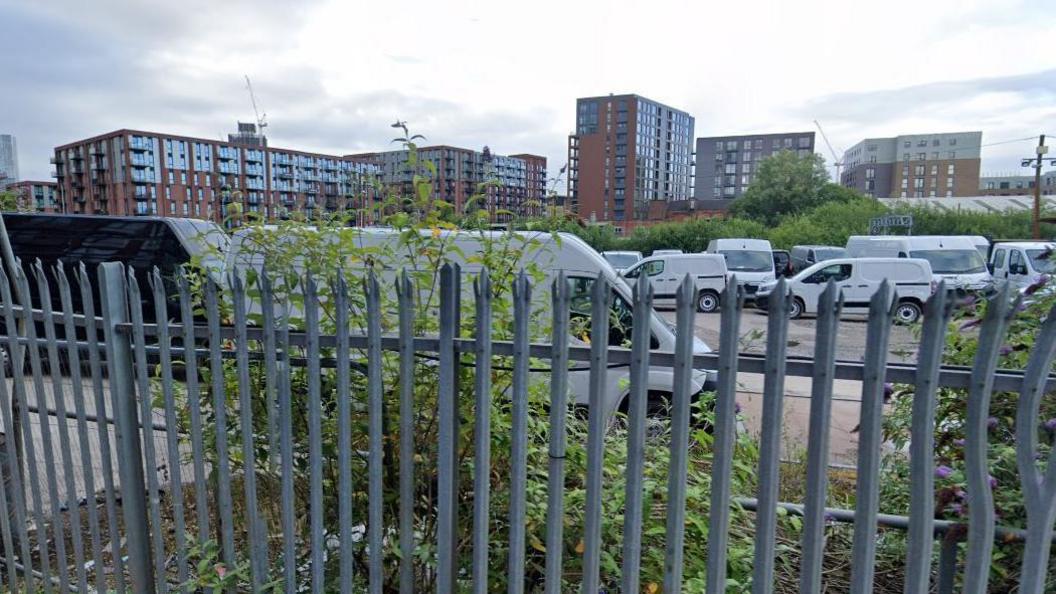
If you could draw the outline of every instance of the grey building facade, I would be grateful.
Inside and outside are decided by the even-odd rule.
[[[713,199],[731,200],[741,196],[754,179],[761,160],[781,151],[790,150],[801,156],[814,154],[815,132],[788,132],[767,134],[706,137],[696,138],[696,164],[694,198],[698,200]]]
[[[863,140],[845,151],[840,183],[871,197],[890,198],[952,197],[977,195],[979,190],[979,176],[982,132],[977,131],[966,132],[914,134],[885,138],[871,138]]]
[[[1035,186],[1035,175],[989,175],[981,177],[979,187],[981,195],[1022,195],[1033,194]],[[1056,195],[1056,170],[1042,173],[1041,180],[1041,195]]]
[[[19,181],[19,173],[17,151],[17,143],[14,136],[5,134],[0,134],[0,189]]]

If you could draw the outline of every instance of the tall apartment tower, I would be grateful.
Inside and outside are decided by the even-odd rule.
[[[891,138],[864,139],[846,151],[843,157],[844,168],[840,182],[869,196],[880,198],[951,197],[974,196],[979,194],[982,131],[904,135]]]
[[[582,219],[611,222],[621,227],[633,226],[634,221],[647,220],[651,202],[683,200],[691,197],[694,120],[689,114],[635,94],[624,94],[576,99],[576,131],[568,138],[568,207]]]
[[[0,134],[0,189],[19,181],[19,173],[17,153],[17,143],[14,136],[5,134]]]
[[[814,154],[815,132],[787,132],[764,134],[697,138],[696,143],[696,159],[694,197],[699,200],[710,199],[734,199],[741,196],[754,179],[761,160],[783,151],[791,151],[800,156],[808,156]]]

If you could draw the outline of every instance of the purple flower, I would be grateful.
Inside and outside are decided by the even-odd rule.
[[[998,419],[994,417],[989,417],[987,420],[987,425],[988,429],[992,430],[996,428],[998,425]]]
[[[885,401],[889,400],[893,394],[894,390],[894,385],[889,382],[885,382],[883,387],[884,391],[883,393],[883,397]]]
[[[966,308],[973,306],[977,301],[977,297],[974,295],[968,295],[960,301],[959,306]]]
[[[1019,301],[1016,305],[1014,309],[1015,313],[1020,313],[1026,310],[1027,308],[1027,304],[1023,301]]]
[[[959,329],[962,331],[970,329],[981,324],[981,319],[976,318],[968,321],[962,324]]]
[[[1051,432],[1056,431],[1056,418],[1051,418],[1044,422],[1045,429]]]
[[[1049,282],[1050,278],[1048,274],[1042,274],[1030,285],[1024,289],[1024,295],[1031,295],[1037,291],[1042,288]]]
[[[835,523],[836,519],[834,515],[830,512],[825,512],[824,515],[824,521],[826,524],[830,524]]]
[[[950,477],[953,473],[953,469],[949,467],[944,465],[940,465],[935,468],[935,475],[939,478],[944,479]]]
[[[959,515],[963,515],[964,511],[963,505],[959,503],[954,503],[949,506],[951,511]]]
[[[988,482],[991,489],[995,488],[997,485],[997,479],[990,475],[988,475]]]
[[[735,401],[735,407],[734,405],[735,414],[740,414],[742,409],[740,403]]]
[[[954,445],[955,445],[959,447],[964,447],[967,441],[963,438],[959,438],[954,440]]]
[[[1002,345],[999,350],[1000,355],[1004,356],[1009,354],[1014,350],[1008,345]]]
[[[962,489],[957,489],[954,493],[954,494],[957,498],[962,500],[966,500],[967,496],[966,492]]]

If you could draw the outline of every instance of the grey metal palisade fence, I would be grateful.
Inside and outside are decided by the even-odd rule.
[[[826,521],[854,522],[852,593],[872,592],[878,526],[908,531],[905,592],[953,591],[958,549],[944,540],[934,564],[935,538],[952,524],[934,519],[932,444],[939,387],[968,389],[967,461],[972,502],[963,575],[964,592],[985,592],[994,537],[1024,541],[1021,593],[1039,594],[1045,587],[1056,507],[1056,460],[1041,471],[1035,462],[1038,402],[1056,383],[1049,374],[1056,352],[1056,315],[1047,317],[1024,373],[996,369],[998,350],[1015,306],[1007,288],[995,295],[982,326],[978,356],[972,369],[941,366],[952,303],[941,290],[927,303],[917,364],[887,363],[894,293],[885,283],[871,301],[864,362],[838,361],[835,339],[843,300],[831,282],[821,297],[813,358],[787,357],[788,300],[780,283],[771,302],[765,357],[738,353],[742,301],[733,279],[723,298],[718,352],[693,352],[694,288],[688,277],[678,290],[675,352],[650,351],[649,324],[633,323],[629,350],[596,339],[589,347],[569,345],[569,290],[562,276],[552,286],[552,341],[532,344],[528,327],[532,287],[523,273],[512,286],[512,340],[492,340],[492,281],[486,270],[474,279],[474,336],[460,335],[461,273],[456,265],[441,270],[438,335],[415,336],[415,287],[406,273],[396,283],[398,318],[394,333],[383,334],[382,282],[370,275],[361,285],[331,278],[337,333],[321,334],[316,280],[302,282],[304,331],[292,331],[268,278],[231,278],[228,312],[217,287],[206,281],[201,303],[193,300],[191,278],[164,279],[156,269],[143,281],[119,264],[103,264],[94,283],[85,267],[47,271],[37,264],[32,279],[0,270],[4,346],[12,363],[9,379],[0,383],[6,482],[0,493],[3,574],[9,590],[162,592],[191,588],[202,558],[245,570],[252,590],[275,586],[287,592],[361,589],[410,593],[425,574],[438,592],[489,592],[489,568],[503,567],[511,594],[531,588],[557,594],[571,581],[590,594],[613,585],[600,577],[604,438],[610,426],[601,405],[607,370],[613,365],[630,366],[623,548],[605,552],[622,560],[621,591],[641,591],[643,449],[648,435],[645,378],[651,365],[673,368],[663,591],[682,592],[692,369],[716,369],[707,592],[724,592],[731,505],[756,512],[753,592],[774,591],[777,511],[803,515],[801,592],[821,592]],[[1029,523],[1025,531],[996,527],[986,471],[987,405],[994,390],[1020,392],[1017,450]],[[548,361],[550,393],[545,566],[529,583],[526,568],[527,398],[534,362]],[[583,574],[565,574],[566,417],[569,411],[568,370],[573,361],[590,364]],[[879,514],[882,401],[885,382],[913,383],[910,516]],[[862,396],[855,510],[826,508],[831,401],[834,379],[861,380]],[[490,555],[491,373],[499,361],[512,367],[507,556]],[[812,377],[805,502],[782,502],[777,498],[785,376]],[[735,499],[730,492],[738,372],[765,374],[757,498]],[[431,356],[437,368],[438,478],[424,507],[415,488],[417,414],[414,386],[415,356]],[[472,535],[458,534],[459,472],[469,467],[458,458],[460,365],[474,369]],[[608,336],[611,288],[602,276],[593,283],[591,336]],[[324,509],[324,489],[347,495],[362,468],[368,485],[365,506],[340,495],[337,509]],[[395,353],[398,406],[386,411],[383,396],[385,353]],[[291,368],[306,367],[307,411],[291,407]],[[644,276],[634,288],[634,321],[649,320],[652,298]],[[356,449],[351,416],[365,410],[366,449]],[[320,377],[333,373],[337,406],[324,408]],[[352,329],[348,315],[352,300],[365,304],[365,328]],[[420,543],[416,528],[423,521],[436,523],[436,543]],[[281,498],[276,517],[262,517],[263,498]],[[324,449],[324,431],[336,425],[336,452]],[[219,370],[232,359],[236,378],[234,390]],[[304,421],[308,444],[295,443],[294,424]],[[262,465],[254,458],[264,445],[277,456]],[[436,554],[427,569],[418,551],[424,544]],[[397,473],[383,464],[390,451],[399,452]],[[384,519],[383,501],[395,502],[398,517]],[[246,309],[250,293],[263,305],[259,316]],[[365,543],[366,563],[352,557],[355,543]],[[324,468],[336,468],[337,484],[324,484]],[[143,302],[154,302],[154,322],[144,320]],[[227,428],[203,440],[205,423]],[[61,311],[54,310],[51,289],[57,286]],[[254,417],[268,429],[255,436]],[[201,552],[215,540],[214,558]],[[18,299],[36,294],[33,305]]]

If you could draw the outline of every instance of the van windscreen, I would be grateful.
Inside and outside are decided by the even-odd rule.
[[[1034,271],[1041,273],[1052,273],[1056,267],[1056,251],[1049,249],[1028,249],[1026,252],[1031,261]]]
[[[719,252],[725,257],[728,270],[732,271],[747,272],[773,272],[773,261],[771,252],[763,251],[731,250],[720,250]]]
[[[909,255],[913,258],[921,258],[930,262],[934,274],[973,274],[986,272],[987,268],[983,259],[977,250],[912,250]]]

